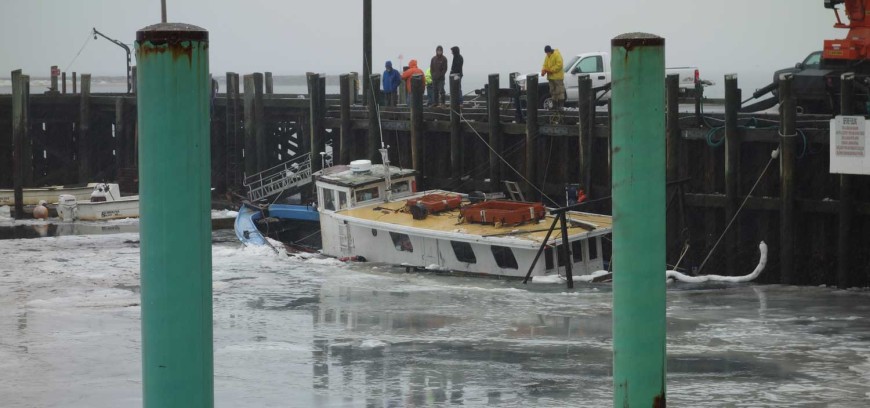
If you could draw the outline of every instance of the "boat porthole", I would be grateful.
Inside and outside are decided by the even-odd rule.
[[[377,236],[377,231],[376,229],[372,229],[371,232],[373,236]]]

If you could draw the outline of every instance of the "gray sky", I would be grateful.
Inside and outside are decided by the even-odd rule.
[[[833,30],[834,15],[817,0],[639,0],[605,1],[558,0],[547,1],[489,0],[374,0],[373,66],[380,71],[385,59],[418,58],[426,67],[436,45],[461,46],[467,73],[477,74],[537,71],[543,58],[543,46],[549,44],[562,50],[563,55],[608,50],[610,38],[629,31],[646,31],[666,37],[667,66],[699,66],[703,77],[721,83],[723,74],[733,72],[749,77],[771,78],[773,70],[793,65],[808,53],[821,48],[824,39],[845,37],[845,30]],[[312,71],[333,74],[361,70],[362,0],[279,1],[275,0],[167,0],[169,20],[195,24],[210,30],[211,71],[219,75],[227,71],[242,73],[271,71],[277,75]],[[11,70],[21,68],[33,76],[47,76],[51,65],[65,69],[84,42],[91,26],[132,45],[136,30],[160,20],[159,0],[6,0],[0,22],[0,77],[8,77]],[[69,70],[100,75],[123,75],[124,51],[103,39],[91,40]]]

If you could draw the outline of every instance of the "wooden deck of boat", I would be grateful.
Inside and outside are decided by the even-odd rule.
[[[429,214],[424,220],[415,220],[405,208],[406,199],[423,196],[416,195],[387,203],[381,202],[337,212],[339,214],[355,218],[435,231],[460,233],[486,237],[515,237],[537,242],[541,242],[545,237],[547,232],[553,221],[553,217],[548,215],[545,219],[537,223],[528,223],[520,225],[505,225],[497,227],[491,224],[460,223],[460,211],[456,209],[435,214]],[[601,232],[609,232],[612,226],[611,216],[576,212],[569,212],[569,219],[596,227],[592,230],[597,236]],[[582,235],[589,232],[589,228],[572,222],[568,229],[568,236]],[[551,240],[562,236],[558,225],[551,235]],[[426,193],[455,195],[455,193],[440,191],[430,191]],[[464,199],[462,205],[468,205],[468,201]]]

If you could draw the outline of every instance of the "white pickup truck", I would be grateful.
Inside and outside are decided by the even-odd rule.
[[[592,89],[603,88],[611,82],[610,54],[606,52],[581,53],[563,62],[565,75],[564,82],[567,96],[565,101],[566,105],[575,105],[578,101],[578,76],[583,75],[589,75],[592,81]],[[679,86],[682,94],[689,95],[695,88],[699,80],[699,70],[694,67],[666,68],[666,75],[679,74]],[[539,77],[538,106],[548,110],[552,108],[552,102],[546,77]],[[609,88],[597,91],[598,104],[605,102],[610,99],[610,92]],[[516,80],[522,91],[526,91],[526,77],[519,75]]]

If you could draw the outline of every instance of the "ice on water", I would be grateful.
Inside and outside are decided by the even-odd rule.
[[[611,294],[608,285],[582,284],[568,293],[562,284],[523,285],[516,281],[445,276],[430,272],[404,273],[404,269],[363,263],[346,264],[307,255],[287,256],[266,248],[243,248],[227,230],[213,236],[215,393],[218,407],[253,406],[343,407],[386,406],[611,406]],[[763,406],[816,405],[851,407],[870,405],[870,292],[776,286],[680,284],[668,293],[668,401],[675,406]],[[0,241],[0,389],[4,406],[116,407],[141,405],[138,234],[114,234]]]

